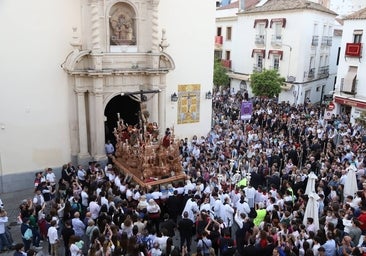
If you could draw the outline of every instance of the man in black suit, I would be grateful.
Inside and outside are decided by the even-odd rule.
[[[167,211],[171,219],[176,223],[177,223],[177,218],[182,211],[181,207],[182,203],[182,201],[180,197],[178,195],[178,191],[176,190],[174,190],[173,195],[168,197],[169,198],[165,201]]]
[[[256,242],[255,237],[250,237],[249,241],[249,245],[243,248],[243,253],[240,255],[251,256],[256,256],[260,255],[261,251],[260,248],[255,245]]]
[[[191,250],[191,242],[193,234],[193,230],[194,222],[190,219],[188,217],[188,213],[186,210],[183,214],[183,218],[178,222],[178,228],[180,236],[180,243],[181,249],[186,242],[187,250],[189,253]]]

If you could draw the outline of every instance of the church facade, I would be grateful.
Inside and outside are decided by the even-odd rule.
[[[24,7],[19,8],[20,1],[5,0],[0,9],[0,23],[6,35],[0,51],[2,57],[1,68],[2,78],[0,108],[0,162],[1,192],[14,191],[21,188],[32,186],[35,172],[50,166],[56,170],[66,163],[81,164],[86,168],[90,160],[104,162],[106,158],[104,147],[106,141],[115,139],[113,131],[121,121],[130,126],[142,129],[151,123],[156,123],[161,135],[168,128],[173,129],[176,138],[206,135],[211,127],[211,100],[205,97],[212,89],[215,3],[210,1],[133,0],[129,1],[107,0],[62,0],[52,1],[42,0],[31,3],[20,2]]]

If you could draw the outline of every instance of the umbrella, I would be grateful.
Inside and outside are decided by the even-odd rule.
[[[357,182],[356,173],[355,174],[356,169],[352,163],[347,169],[348,171],[344,187],[344,196],[345,198],[350,195],[350,196],[354,197],[356,193],[358,190]]]
[[[314,193],[316,192],[315,187],[315,183],[317,179],[317,176],[313,173],[315,172],[310,172],[310,174],[308,176],[307,187],[306,185],[305,195],[311,195],[309,194]]]
[[[317,200],[319,200],[320,197],[315,193],[310,193],[308,196],[309,198],[307,203],[305,212],[303,220],[303,224],[306,225],[307,223],[307,218],[311,217],[314,221],[315,229],[316,231],[319,230],[319,206]]]

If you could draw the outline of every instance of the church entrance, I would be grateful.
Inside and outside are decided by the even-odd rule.
[[[119,95],[112,98],[108,103],[105,109],[104,114],[106,118],[105,125],[105,141],[110,140],[115,145],[115,137],[113,131],[117,126],[118,116],[118,112],[121,119],[123,119],[125,124],[132,125],[139,124],[140,103],[131,97],[125,95],[123,96]]]

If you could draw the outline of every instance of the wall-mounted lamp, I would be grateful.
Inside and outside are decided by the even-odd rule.
[[[210,91],[206,93],[205,96],[206,99],[212,99],[212,95],[211,91]]]
[[[177,102],[178,101],[178,97],[176,93],[174,92],[171,96],[171,101],[173,102]]]

